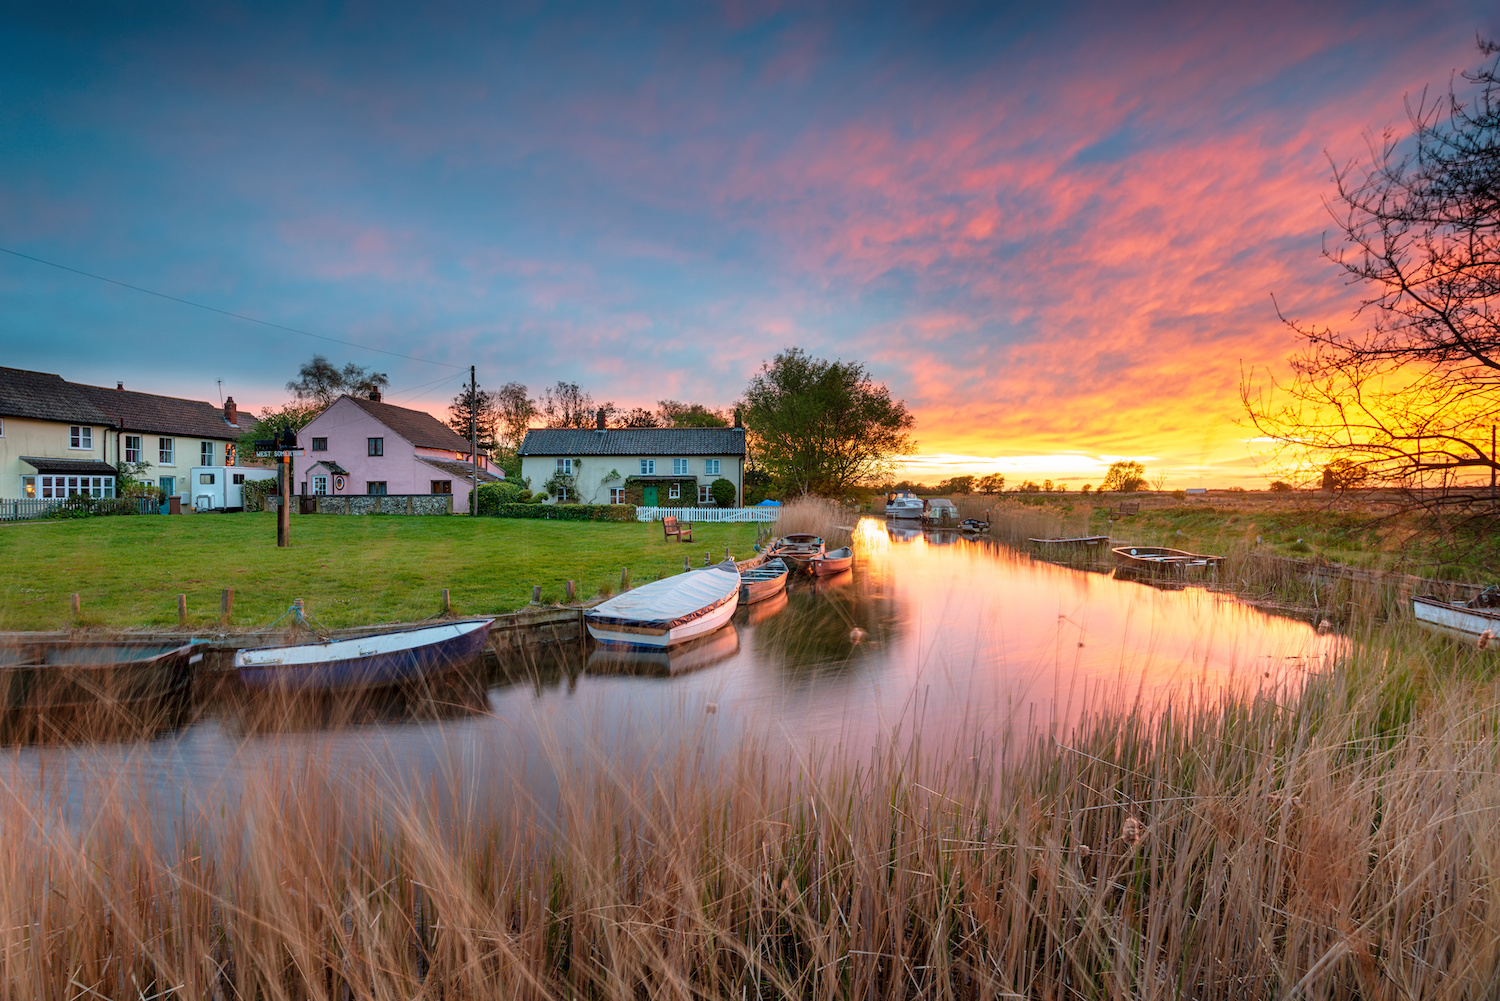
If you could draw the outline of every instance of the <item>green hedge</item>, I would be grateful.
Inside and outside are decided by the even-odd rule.
[[[635,522],[637,509],[632,505],[605,505],[516,503],[496,505],[492,510],[481,509],[481,514],[499,517],[573,521]]]

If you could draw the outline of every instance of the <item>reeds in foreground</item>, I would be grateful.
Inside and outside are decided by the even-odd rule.
[[[775,527],[776,534],[781,536],[800,533],[806,533],[823,537],[827,549],[835,549],[849,544],[852,538],[852,529],[860,516],[857,511],[833,501],[822,498],[809,496],[786,502],[779,510]]]
[[[497,813],[464,807],[456,788],[438,802],[305,763],[264,770],[243,796],[181,826],[168,850],[122,792],[106,799],[83,828],[58,823],[33,787],[6,783],[0,828],[0,990],[6,998],[702,998],[1481,998],[1500,990],[1500,840],[1492,835],[1500,807],[1496,683],[1453,680],[1452,648],[1427,646],[1412,654],[1398,631],[1364,641],[1344,673],[1278,699],[1101,714],[1069,738],[998,743],[981,733],[937,748],[898,734],[866,756],[792,758],[749,743],[713,767],[687,757],[649,775],[620,772],[606,755],[565,782],[555,813],[539,816],[516,799]]]

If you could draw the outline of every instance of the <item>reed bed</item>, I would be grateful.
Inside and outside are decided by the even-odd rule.
[[[860,516],[857,510],[827,499],[809,496],[787,502],[779,510],[775,527],[776,535],[806,533],[822,537],[828,550],[851,544],[853,528]]]
[[[977,727],[940,745],[922,741],[913,719],[868,752],[790,755],[754,741],[708,760],[689,753],[647,774],[601,752],[567,775],[554,808],[538,813],[518,785],[491,811],[458,788],[405,796],[386,781],[300,760],[266,766],[235,800],[178,820],[175,840],[164,841],[125,792],[105,796],[84,824],[62,822],[39,784],[6,780],[0,826],[0,992],[7,998],[501,998],[592,999],[683,998],[1480,998],[1500,990],[1500,840],[1492,836],[1500,805],[1499,689],[1477,653],[1387,628],[1363,637],[1338,675],[1246,703],[1182,704],[1156,713],[1128,705],[1094,715],[1075,732],[1005,741]]]
[[[1077,506],[1052,504],[1032,504],[990,496],[960,495],[953,499],[962,519],[990,520],[990,537],[1023,548],[1029,538],[1072,537],[1088,535],[1092,508],[1086,504]]]

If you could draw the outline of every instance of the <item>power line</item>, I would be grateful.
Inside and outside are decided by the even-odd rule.
[[[0,246],[0,252],[96,280],[226,316],[296,334],[416,362],[458,369],[465,367],[407,355],[311,332],[196,302],[140,286],[91,273]]]

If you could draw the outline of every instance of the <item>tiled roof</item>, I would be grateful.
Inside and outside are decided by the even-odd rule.
[[[99,409],[110,417],[109,423],[117,425],[123,430],[230,440],[236,440],[248,430],[251,420],[243,416],[239,427],[228,425],[222,409],[206,402],[123,390],[73,384]]]
[[[116,467],[96,459],[72,459],[24,456],[20,456],[20,460],[30,465],[40,474],[75,474],[118,476]]]
[[[521,456],[579,456],[588,455],[611,456],[742,456],[746,454],[745,430],[741,428],[627,428],[610,430],[538,429],[528,431],[520,449]]]
[[[4,367],[0,367],[0,416],[4,416],[83,424],[109,425],[114,422],[93,404],[82,388],[67,382],[58,375]]]
[[[446,460],[419,456],[420,461],[449,474],[466,481],[471,480],[475,469],[472,464],[466,461]],[[499,482],[502,478],[481,468],[478,472],[478,478],[480,483]]]
[[[469,441],[428,413],[348,395],[349,400],[390,429],[415,446],[465,452],[469,451]]]

